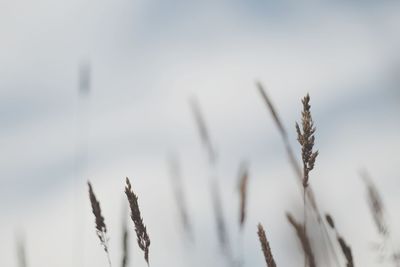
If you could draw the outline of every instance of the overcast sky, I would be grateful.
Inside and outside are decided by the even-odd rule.
[[[237,178],[240,162],[246,159],[250,167],[248,215],[243,240],[244,266],[264,266],[256,234],[256,223],[264,223],[278,266],[294,266],[303,259],[295,235],[284,218],[285,211],[297,212],[302,201],[277,130],[255,86],[255,81],[263,82],[289,132],[291,142],[300,159],[300,149],[296,142],[294,122],[300,120],[301,98],[309,92],[316,128],[316,145],[320,153],[310,179],[322,210],[333,214],[340,230],[352,246],[357,266],[376,266],[378,257],[370,249],[371,242],[379,240],[365,199],[365,189],[358,173],[361,168],[368,168],[383,196],[391,225],[399,225],[400,217],[396,211],[399,203],[400,95],[400,4],[396,1],[305,1],[301,4],[297,1],[181,1],[103,0],[39,1],[1,0],[0,5],[0,201],[1,266],[16,266],[16,235],[24,232],[29,266],[108,266],[96,236],[85,181],[91,179],[109,229],[111,257],[115,266],[119,266],[121,223],[126,203],[123,192],[125,176],[132,178],[152,242],[149,255],[153,266],[221,266],[224,260],[219,254],[208,186],[210,172],[188,101],[195,96],[201,106],[218,154],[216,173],[221,184],[223,202],[234,252],[240,250],[237,221],[238,215]],[[187,249],[183,239],[166,161],[171,152],[177,154],[181,162],[183,179],[195,231],[196,245]],[[85,97],[79,94],[79,67],[90,63],[91,73],[91,90]],[[132,266],[146,266],[129,225],[131,232]],[[400,246],[400,232],[394,228],[394,234]]]

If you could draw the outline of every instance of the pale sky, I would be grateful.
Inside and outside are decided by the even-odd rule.
[[[300,148],[296,142],[294,122],[300,120],[301,98],[309,92],[316,128],[316,145],[320,153],[310,181],[323,211],[333,215],[339,228],[352,247],[356,264],[360,266],[377,266],[377,257],[369,247],[378,239],[365,197],[365,189],[358,174],[360,169],[368,168],[383,196],[391,225],[400,225],[400,216],[396,213],[400,200],[399,189],[400,79],[400,3],[393,1],[331,1],[281,1],[277,4],[270,1],[146,1],[104,0],[40,1],[2,0],[0,4],[0,233],[2,237],[0,266],[16,266],[16,233],[25,233],[28,266],[108,266],[96,235],[85,183],[90,178],[101,205],[109,231],[111,256],[114,266],[119,266],[121,221],[126,200],[123,191],[125,176],[130,177],[139,196],[139,200],[152,243],[150,249],[151,266],[222,266],[223,262],[218,249],[208,185],[209,167],[189,105],[189,98],[196,97],[200,103],[218,154],[217,169],[233,251],[243,250],[245,266],[265,266],[256,234],[257,222],[264,224],[278,266],[294,266],[303,260],[299,245],[284,215],[286,210],[296,214],[302,202],[278,132],[255,87],[256,80],[264,83],[289,133],[292,145],[300,159]],[[188,248],[182,237],[166,159],[172,151],[179,155],[189,208],[195,231],[196,245]],[[238,214],[237,174],[241,160],[249,161],[250,171],[248,213],[242,245],[238,239]],[[91,65],[91,91],[86,99],[78,98],[78,67],[86,61]],[[145,266],[130,224],[132,261],[130,266]],[[400,231],[394,228],[395,244],[400,245]],[[87,161],[82,161],[79,154],[87,147]]]

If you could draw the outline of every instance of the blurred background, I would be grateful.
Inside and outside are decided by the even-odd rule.
[[[150,253],[151,266],[222,266],[226,264],[219,248],[209,187],[209,175],[217,176],[233,255],[242,258],[244,266],[265,266],[256,231],[258,221],[264,225],[278,266],[297,266],[304,259],[292,227],[286,222],[285,211],[291,211],[301,220],[302,198],[276,126],[255,85],[256,80],[262,82],[278,111],[299,161],[300,148],[296,141],[295,121],[300,121],[301,97],[310,92],[313,118],[316,126],[316,148],[321,152],[309,179],[322,212],[332,213],[339,229],[350,245],[357,266],[392,266],[392,262],[382,262],[372,248],[379,237],[366,201],[366,188],[359,174],[360,169],[367,169],[382,195],[395,246],[400,245],[399,193],[400,163],[400,89],[400,1],[245,1],[73,0],[69,1],[39,0],[0,0],[0,228],[0,266],[18,266],[18,240],[24,244],[27,266],[107,266],[107,261],[95,232],[94,221],[87,192],[87,179],[92,182],[108,228],[110,253],[113,266],[119,266],[121,258],[122,221],[127,217],[127,202],[123,191],[126,176],[132,181],[151,240]],[[170,154],[178,159],[194,242],[188,241],[182,230],[169,164]],[[211,171],[190,105],[192,98],[199,104],[217,155],[217,166]],[[242,235],[238,233],[239,203],[238,184],[239,168],[242,161],[248,162],[249,172],[247,215]],[[147,266],[136,243],[132,222],[128,221],[130,233],[130,266]]]

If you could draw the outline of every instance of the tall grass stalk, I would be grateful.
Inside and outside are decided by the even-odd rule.
[[[297,178],[298,183],[301,187],[303,202],[303,206],[306,201],[304,199],[304,195],[305,194],[311,209],[312,210],[318,224],[324,240],[324,245],[326,249],[330,251],[334,259],[337,266],[341,266],[332,241],[328,232],[321,213],[312,188],[311,185],[308,186],[306,192],[304,193],[303,178],[303,172],[298,162],[291,146],[287,132],[281,120],[278,112],[271,99],[268,95],[264,87],[260,82],[256,82],[256,86],[271,115],[276,126],[279,132],[282,139],[285,150],[289,160],[290,165],[292,168]],[[327,263],[330,265],[330,262]]]
[[[101,211],[100,204],[95,195],[92,186],[90,182],[88,181],[89,198],[91,203],[92,211],[95,217],[95,223],[96,233],[104,250],[106,253],[107,259],[110,267],[112,267],[110,256],[108,243],[107,228],[105,224],[105,221]]]

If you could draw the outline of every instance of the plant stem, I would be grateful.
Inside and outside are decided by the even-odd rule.
[[[307,188],[305,185],[303,188],[303,205],[304,219],[303,230],[305,237],[306,235],[306,227],[307,217],[306,208],[307,210],[306,203],[306,192]],[[305,254],[304,267],[308,266],[307,265],[308,260],[307,258],[307,254]]]

